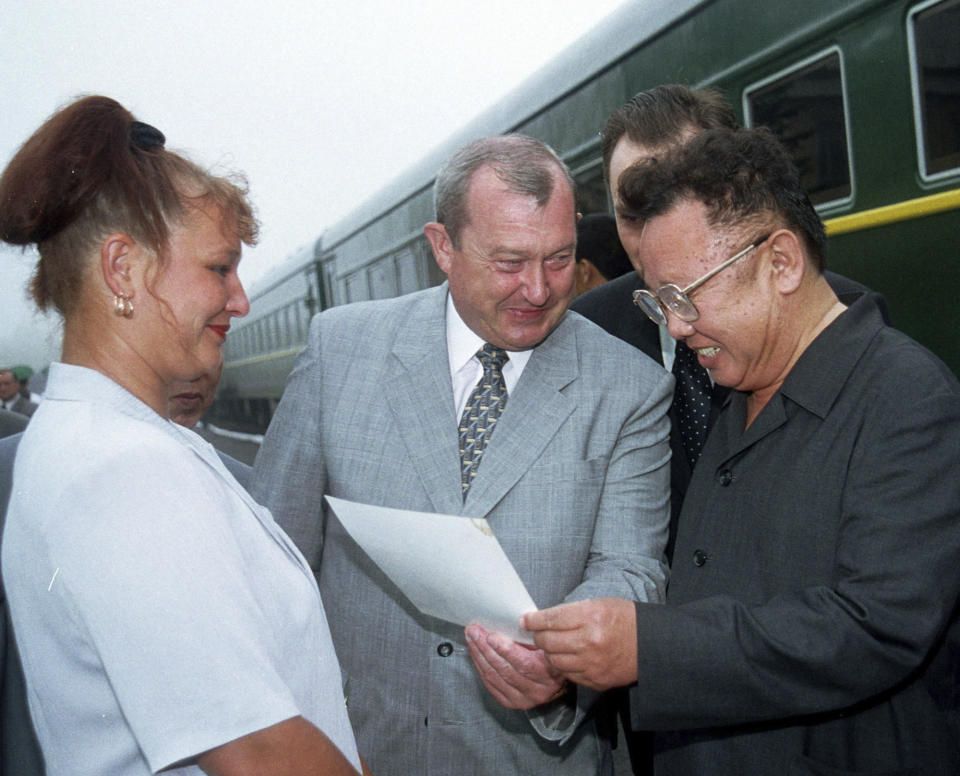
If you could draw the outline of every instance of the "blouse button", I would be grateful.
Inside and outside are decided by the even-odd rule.
[[[438,655],[442,657],[448,657],[453,653],[454,649],[452,644],[448,642],[444,642],[438,645],[437,650]]]

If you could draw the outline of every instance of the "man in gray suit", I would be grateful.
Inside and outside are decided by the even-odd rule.
[[[573,293],[576,220],[572,178],[558,157],[539,141],[510,135],[478,141],[460,150],[438,174],[435,191],[438,219],[424,227],[436,259],[449,280],[441,286],[395,299],[331,308],[312,321],[309,344],[296,365],[254,467],[252,494],[268,506],[315,567],[346,684],[349,709],[362,752],[377,776],[493,774],[609,774],[610,753],[590,713],[594,693],[567,688],[540,652],[474,626],[464,630],[418,612],[350,538],[323,502],[324,494],[384,506],[487,519],[538,607],[603,595],[658,602],[664,593],[665,571],[662,554],[668,524],[670,376],[647,357],[566,310]],[[490,414],[496,431],[470,431],[474,419]],[[477,390],[487,396],[482,410],[472,411]],[[479,464],[469,451],[482,448]]]
[[[960,773],[960,618],[960,454],[960,386],[947,367],[928,350],[886,325],[871,293],[844,303],[823,277],[825,231],[786,152],[767,130],[711,130],[658,159],[627,170],[619,183],[625,209],[645,224],[637,253],[648,287],[640,296],[645,312],[695,352],[701,365],[731,391],[704,445],[683,504],[666,607],[613,599],[569,604],[523,617],[554,666],[573,680],[596,689],[629,684],[633,726],[657,731],[655,763],[658,776],[887,773],[944,776]]]
[[[8,369],[0,369],[0,408],[10,411],[19,413],[28,417],[32,416],[38,405],[26,398],[20,394],[20,382],[12,370]]]

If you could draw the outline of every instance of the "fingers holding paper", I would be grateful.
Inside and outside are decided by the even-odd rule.
[[[525,614],[521,620],[521,627],[534,633],[534,643],[543,651],[550,666],[568,679],[578,684],[598,690],[630,684],[637,680],[637,644],[636,605],[632,601],[614,598],[604,598],[575,602]]]
[[[528,710],[552,700],[564,688],[565,680],[548,662],[542,650],[520,644],[501,634],[489,632],[477,625],[470,625],[465,630],[467,645],[473,662],[484,685],[498,703],[509,709]]]

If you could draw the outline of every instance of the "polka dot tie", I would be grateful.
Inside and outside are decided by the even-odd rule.
[[[464,501],[478,469],[481,457],[500,416],[507,398],[507,392],[502,373],[502,367],[509,357],[506,351],[486,343],[476,354],[483,367],[483,374],[468,400],[459,424],[462,496]]]
[[[695,465],[703,446],[708,429],[711,401],[711,383],[706,370],[700,366],[695,353],[683,343],[677,342],[673,370],[676,382],[674,405],[682,443],[691,467]]]

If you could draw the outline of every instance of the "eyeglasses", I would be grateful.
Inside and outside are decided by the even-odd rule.
[[[652,321],[662,326],[668,325],[665,310],[670,311],[684,322],[693,322],[699,318],[699,312],[688,295],[723,270],[758,247],[768,239],[773,234],[769,232],[682,290],[674,284],[666,284],[657,289],[655,293],[645,289],[633,291],[633,302],[643,310]]]

